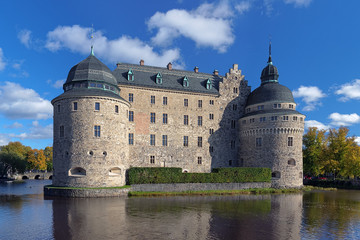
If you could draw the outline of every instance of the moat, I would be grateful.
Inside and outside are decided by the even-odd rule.
[[[44,198],[43,193],[43,185],[51,184],[51,180],[26,180],[25,184],[0,184],[0,233],[1,239],[360,239],[360,191],[353,190],[323,191],[293,194],[255,195],[221,196],[195,196],[140,198],[94,198],[90,199]]]

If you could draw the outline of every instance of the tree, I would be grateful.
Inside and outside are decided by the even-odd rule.
[[[0,154],[0,177],[5,177],[9,174],[19,173],[23,173],[25,171],[27,164],[22,157],[18,154],[14,152],[6,152],[1,151]]]
[[[10,142],[8,145],[4,146],[1,147],[1,152],[14,153],[15,153],[22,157],[23,158],[25,158],[28,151],[31,150],[31,147],[27,146],[25,146],[19,142]]]
[[[304,173],[309,175],[316,176],[324,173],[324,165],[325,165],[323,161],[324,157],[324,149],[327,143],[325,135],[326,131],[324,130],[319,130],[315,127],[311,127],[308,131],[303,138],[303,155]]]
[[[46,162],[46,158],[44,154],[44,150],[32,149],[27,152],[27,156],[26,159],[29,164],[31,169],[44,170],[46,170],[47,167]]]
[[[44,150],[44,154],[46,158],[46,161],[47,171],[52,171],[53,169],[53,147],[46,147]]]

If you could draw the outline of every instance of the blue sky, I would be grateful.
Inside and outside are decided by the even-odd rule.
[[[279,71],[279,82],[292,90],[300,112],[306,115],[306,127],[313,126],[325,129],[348,125],[351,135],[360,136],[360,110],[358,106],[360,99],[360,18],[358,12],[360,8],[360,0],[236,0],[220,1],[170,0],[144,1],[34,1],[1,1],[0,6],[0,145],[4,145],[11,141],[19,141],[34,148],[42,148],[52,145],[52,108],[50,100],[62,93],[62,85],[71,67],[89,55],[91,43],[91,27],[93,23],[94,35],[93,42],[96,56],[113,70],[117,62],[138,63],[140,59],[145,59],[145,64],[165,67],[168,62],[172,62],[174,67],[191,71],[197,65],[200,72],[212,73],[215,68],[223,76],[234,63],[238,64],[253,90],[259,86],[261,70],[267,65],[269,36],[272,42],[272,58]]]

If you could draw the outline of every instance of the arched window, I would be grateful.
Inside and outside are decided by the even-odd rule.
[[[184,76],[183,81],[183,87],[188,87],[189,86],[189,82],[187,76]]]
[[[109,172],[109,176],[120,176],[121,174],[121,169],[118,167],[114,167],[110,169]]]
[[[129,69],[127,74],[128,80],[129,81],[134,81],[134,75],[132,69]]]
[[[162,84],[162,75],[159,71],[158,74],[156,76],[156,84]]]
[[[206,86],[206,87],[208,90],[212,89],[212,83],[210,79],[207,79]]]
[[[83,177],[86,176],[86,170],[80,167],[74,167],[76,168],[71,168],[69,171],[69,176],[79,177]]]
[[[272,178],[281,178],[281,173],[278,171],[274,171],[276,172],[272,172]]]
[[[293,159],[289,159],[288,161],[288,165],[295,166],[296,165],[296,161]]]

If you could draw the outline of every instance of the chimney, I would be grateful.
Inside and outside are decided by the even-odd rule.
[[[140,66],[144,66],[144,60],[142,58],[140,61]]]
[[[119,62],[115,65],[118,67],[122,64]]]
[[[170,70],[172,70],[172,63],[170,61],[167,65],[167,69]]]
[[[219,74],[218,70],[215,69],[213,73],[213,75],[218,75]]]
[[[194,68],[194,72],[197,73],[199,72],[199,68],[197,66]]]

